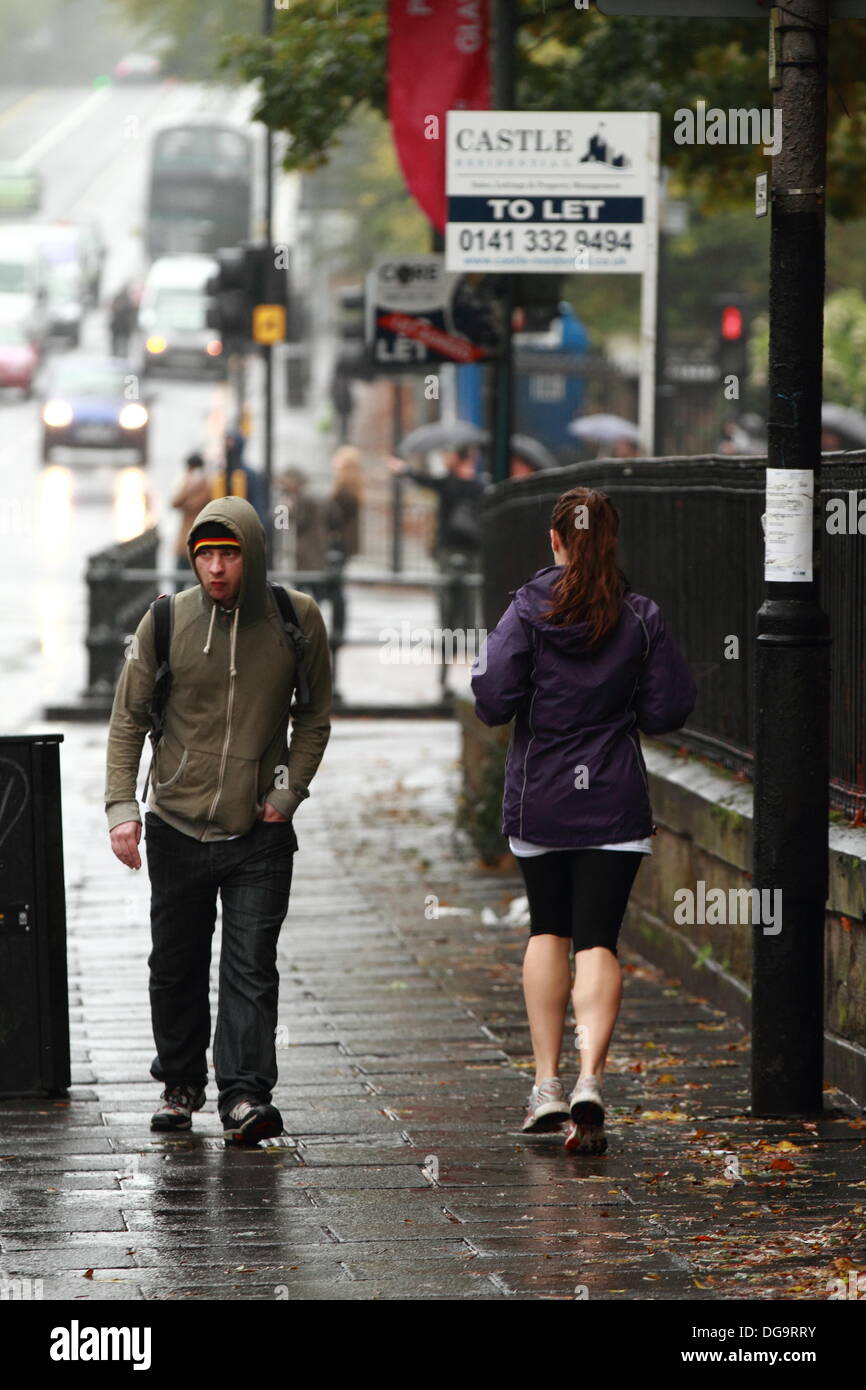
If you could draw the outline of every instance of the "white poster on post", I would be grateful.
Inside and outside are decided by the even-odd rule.
[[[768,467],[766,471],[766,509],[764,518],[765,540],[765,582],[811,582],[813,577],[813,517],[814,471],[810,469],[785,469]]]

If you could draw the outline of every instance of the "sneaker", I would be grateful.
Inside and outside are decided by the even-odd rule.
[[[234,1144],[254,1145],[263,1139],[278,1136],[283,1132],[283,1122],[280,1112],[272,1105],[265,1103],[255,1103],[248,1100],[241,1100],[229,1111],[222,1116],[224,1138],[227,1143]]]
[[[603,1099],[599,1083],[595,1077],[589,1076],[578,1080],[569,1099],[571,1123],[566,1134],[565,1147],[567,1151],[591,1154],[601,1154],[606,1151],[607,1143],[604,1128],[605,1113]]]
[[[565,1100],[563,1087],[560,1078],[554,1077],[534,1085],[531,1091],[525,1119],[522,1126],[523,1132],[530,1133],[548,1132],[559,1128],[569,1117],[569,1107]]]
[[[192,1129],[192,1112],[201,1109],[205,1102],[205,1090],[183,1085],[176,1085],[166,1088],[162,1094],[163,1103],[151,1117],[151,1129],[158,1131],[174,1131]]]

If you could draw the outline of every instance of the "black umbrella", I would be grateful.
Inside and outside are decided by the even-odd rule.
[[[549,450],[541,443],[532,437],[520,434],[516,434],[511,437],[511,452],[538,471],[542,471],[563,466]]]

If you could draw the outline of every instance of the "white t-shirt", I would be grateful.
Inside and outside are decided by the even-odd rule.
[[[582,846],[578,847],[556,846],[545,847],[525,841],[513,836],[509,836],[509,846],[513,854],[518,857],[532,857],[546,853],[559,851],[564,852],[574,848],[589,848],[605,850],[638,852],[652,854],[651,842],[649,837],[637,840],[593,846]]]

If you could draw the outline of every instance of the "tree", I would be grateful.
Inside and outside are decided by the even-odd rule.
[[[659,110],[662,117],[662,158],[707,211],[751,198],[754,176],[769,167],[758,146],[677,145],[674,140],[675,113],[704,99],[708,107],[747,109],[772,105],[767,78],[767,20],[685,20],[606,17],[595,10],[577,11],[572,0],[562,0],[539,13],[537,0],[519,0],[516,39],[517,107],[528,110]],[[154,31],[176,35],[175,60],[194,65],[196,76],[208,65],[262,84],[257,118],[290,135],[285,167],[310,171],[328,161],[340,131],[364,105],[387,116],[387,4],[375,0],[287,0],[286,8],[275,8],[273,43],[260,34],[260,0],[128,0],[113,0]],[[866,144],[862,111],[866,106],[866,27],[857,21],[836,21],[831,25],[828,211],[840,219],[866,213]]]

